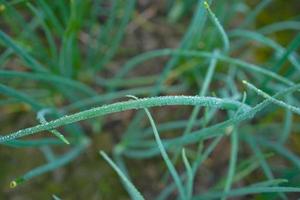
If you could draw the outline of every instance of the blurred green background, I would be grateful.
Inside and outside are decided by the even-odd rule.
[[[128,199],[128,196],[115,172],[105,162],[97,153],[101,149],[111,153],[112,148],[117,142],[129,123],[133,113],[129,112],[111,115],[101,120],[102,124],[100,128],[96,119],[91,127],[83,121],[82,125],[92,139],[91,145],[77,158],[69,164],[52,172],[37,177],[13,189],[8,188],[11,180],[27,171],[46,162],[42,152],[34,148],[12,148],[5,146],[0,146],[0,199],[51,199],[51,194],[56,194],[64,200],[73,199]],[[176,48],[186,30],[195,8],[196,0],[189,0],[190,7],[184,8],[180,7],[184,0],[169,1],[153,0],[138,0],[119,46],[117,46],[115,55],[111,58],[107,58],[107,63],[105,57],[113,45],[109,40],[116,36],[116,32],[112,31],[113,35],[106,36],[102,41],[109,41],[99,49],[99,55],[94,56],[96,60],[102,58],[102,62],[106,62],[106,67],[97,72],[108,80],[118,71],[122,63],[134,56],[146,51],[163,48]],[[153,159],[141,160],[126,159],[132,179],[148,200],[160,192],[166,185],[160,180],[165,168],[162,160],[158,157]],[[293,19],[299,19],[300,0],[273,0],[271,4],[262,11],[251,26],[256,29],[275,22]],[[0,119],[1,133],[7,133],[37,124],[35,113],[29,112],[30,108],[23,104],[13,103],[9,106],[1,107]],[[8,8],[0,7],[0,29],[13,37],[19,37],[18,32],[23,30],[22,24],[18,21],[17,17],[23,17],[24,22],[31,23],[34,19],[26,1],[15,1],[14,8],[20,15],[13,18],[11,14],[6,14]],[[78,40],[84,43],[88,33],[84,30],[91,30],[90,34],[108,20],[109,11],[114,1],[99,1],[103,12],[98,15],[98,24],[88,24],[93,21],[83,19],[86,24],[80,24],[83,31],[78,33]],[[70,76],[95,88],[100,93],[104,92],[101,88],[94,85],[91,81],[94,71],[86,70],[87,66],[82,66],[83,61],[75,56],[71,62],[76,64],[72,67],[81,69]],[[159,59],[145,62],[144,66],[132,72],[131,77],[141,77],[147,75],[155,75],[159,73],[166,62],[166,59]],[[250,42],[248,52],[250,60],[256,63],[264,62],[270,54],[270,49],[258,46],[251,48]],[[51,54],[51,48],[39,50],[38,44],[33,43],[32,38],[28,40],[17,40],[20,44],[35,56],[45,60],[44,51]],[[204,171],[209,174],[217,172],[223,174],[225,163],[214,153],[207,163]],[[295,32],[283,31],[269,36],[284,46],[287,46],[295,35]],[[247,0],[249,1],[229,0],[228,8],[234,5],[241,6],[240,9],[252,9],[261,1]],[[187,72],[183,74],[191,86],[183,94],[195,94],[197,90],[197,84],[192,72]],[[54,102],[59,107],[68,103],[61,94],[51,91],[45,91],[41,90],[40,95],[44,96],[43,91],[52,93],[48,101]],[[226,30],[234,29],[246,17],[242,12],[226,23]],[[11,69],[23,71],[21,64],[16,57],[12,57],[4,64]],[[160,118],[165,119],[177,118],[175,116],[188,116],[191,108],[185,108]],[[8,83],[16,85],[31,86],[35,83],[9,79],[0,78],[2,84]],[[299,153],[299,137],[296,133],[290,148]],[[84,54],[89,51],[84,47],[76,46],[77,52],[73,52],[73,56],[80,53]],[[242,183],[246,183],[260,179],[258,172]],[[36,30],[36,35],[45,42],[45,36],[40,30]],[[207,177],[206,186],[200,184],[195,186],[206,188],[213,183]],[[66,151],[67,147],[54,149],[54,152],[58,154]],[[212,10],[223,9],[217,7],[219,1],[215,0],[212,5]],[[0,45],[0,60],[7,49]],[[126,3],[120,3],[121,9],[117,11],[121,13],[125,10]],[[204,38],[201,42],[200,47],[206,43],[211,38]],[[191,60],[187,62],[183,61],[182,65],[190,66],[189,62],[198,62]],[[156,77],[150,78],[148,83],[152,84]],[[226,17],[228,11],[222,16],[216,16],[222,19]],[[71,28],[76,29],[77,25],[73,24]],[[86,6],[87,14],[91,8]],[[229,147],[226,140],[223,145]],[[53,1],[46,1],[50,6]],[[49,60],[49,65],[56,65]],[[34,5],[35,1],[27,1]],[[249,7],[243,7],[244,3]],[[93,59],[92,64],[97,63]],[[172,75],[169,81],[172,83]],[[54,13],[60,11],[55,9]]]

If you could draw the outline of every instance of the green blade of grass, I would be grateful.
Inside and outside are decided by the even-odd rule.
[[[113,30],[113,29],[116,25],[115,24],[117,20],[118,13],[117,13],[119,5],[120,1],[116,0],[113,0],[110,7],[106,9],[100,6],[96,6],[101,3],[95,2],[91,9],[93,10],[89,12],[93,13],[91,17],[95,24],[96,23],[98,28],[98,32],[96,36],[95,35],[95,40],[91,40],[88,45],[89,47],[87,55],[88,65],[92,66],[100,59],[96,56],[103,53],[103,50],[100,48],[103,48],[103,45],[108,45],[106,44],[111,38],[111,34]],[[99,11],[100,12],[108,18],[102,28],[101,25],[103,24],[98,24],[97,20]],[[92,26],[90,31],[91,33],[93,32],[93,28]]]
[[[62,43],[59,56],[59,63],[60,67],[59,68],[60,74],[61,74],[69,78],[74,76],[76,71],[76,67],[74,66],[76,62],[76,61],[80,64],[80,57],[78,52],[77,37],[78,34],[82,25],[82,19],[84,18],[83,13],[84,6],[85,2],[84,1],[72,0],[74,1],[70,1],[69,5],[70,15],[68,19],[66,27],[63,34]]]
[[[229,165],[228,169],[228,173],[224,189],[224,193],[228,193],[230,191],[232,183],[234,179],[234,175],[236,170],[236,166],[238,154],[238,134],[236,128],[231,134],[231,152]],[[224,196],[223,195],[222,200],[225,200],[226,198],[226,196]]]
[[[180,146],[194,143],[204,139],[205,138],[215,137],[215,136],[224,134],[221,131],[225,129],[230,126],[234,126],[239,124],[242,121],[253,118],[255,114],[259,112],[271,104],[273,102],[269,99],[267,99],[262,102],[258,104],[249,111],[247,112],[244,111],[238,115],[230,119],[212,126],[210,127],[204,128],[198,131],[193,132],[190,134],[173,139],[165,140],[164,144],[165,148],[169,148],[171,146]],[[157,150],[155,149],[151,149],[141,153],[137,152],[123,152],[127,155],[131,155],[129,154],[135,155],[132,157],[150,157],[157,154]],[[296,91],[300,88],[300,84],[293,86],[282,91],[274,95],[273,98],[277,98],[282,96]]]
[[[229,162],[228,171],[224,188],[224,193],[225,193],[229,192],[231,188],[234,181],[236,170],[237,161],[238,157],[239,143],[239,138],[237,130],[237,126],[232,126],[233,130],[231,129],[228,130],[226,134],[230,134],[231,145],[230,158]],[[248,95],[244,92],[243,96],[242,103],[245,103],[247,96]],[[236,116],[241,112],[241,108],[235,112],[234,116]],[[225,200],[227,196],[223,196],[221,200]],[[231,116],[231,113],[229,113],[229,116]]]
[[[286,49],[285,53],[282,55],[278,62],[274,65],[273,69],[274,71],[279,72],[286,60],[297,50],[300,45],[300,34],[297,34],[296,36],[291,42]],[[295,59],[293,61],[293,65],[298,69],[296,70],[300,70],[300,64],[297,59]]]
[[[159,134],[157,130],[156,125],[149,110],[145,108],[144,110],[146,113],[152,127],[156,142],[158,146],[160,152],[168,169],[174,180],[178,190],[180,198],[183,200],[187,199],[186,193],[184,190],[183,185],[179,176],[178,172],[177,172],[175,167],[169,157],[160,138]],[[137,98],[133,96],[134,99],[138,100]]]
[[[126,185],[128,187],[129,191],[128,191],[135,200],[144,200],[144,198],[141,194],[136,188],[128,179],[125,175],[113,161],[108,157],[104,151],[100,151],[99,153],[109,164],[117,173],[122,180]]]
[[[300,69],[300,66],[298,61],[296,55],[292,54],[286,49],[284,47],[273,40],[259,33],[253,31],[243,30],[235,30],[231,32],[230,32],[229,36],[232,37],[240,37],[246,39],[254,40],[269,47],[270,47],[275,50],[278,54],[282,56],[283,60],[281,62],[285,61],[287,58],[291,64],[298,70]],[[295,43],[294,45],[296,46],[297,44],[297,39]],[[271,68],[275,68],[276,64]]]
[[[239,102],[228,100],[222,100],[214,97],[180,96],[166,96],[164,97],[159,97],[145,98],[141,99],[110,104],[84,111],[74,114],[68,116],[64,116],[58,119],[50,121],[48,123],[35,126],[35,127],[24,129],[8,135],[0,137],[0,143],[8,141],[21,137],[43,131],[48,130],[54,129],[61,126],[84,120],[109,114],[123,111],[128,110],[145,108],[157,106],[176,105],[201,105],[211,107],[226,109],[238,109],[242,104]],[[251,109],[246,105],[242,105],[245,111]]]
[[[10,78],[14,78],[18,77],[30,80],[36,80],[44,82],[48,82],[52,84],[57,85],[59,84],[67,87],[68,86],[78,90],[89,96],[92,96],[97,94],[93,89],[86,85],[80,82],[59,76],[49,74],[45,75],[41,73],[32,73],[15,71],[7,70],[0,70],[0,77],[3,78],[9,79]]]
[[[256,144],[255,140],[254,140],[252,135],[250,134],[245,134],[244,137],[246,141],[249,145],[252,150],[258,159],[262,168],[263,171],[268,180],[268,182],[273,184],[274,186],[278,186],[279,183],[274,182],[274,176],[270,166],[265,158],[265,157],[261,151],[260,146]],[[279,194],[281,198],[286,200],[288,198],[282,193]],[[261,185],[264,186],[271,186],[269,185]]]
[[[122,88],[127,87],[131,87],[135,86],[136,87],[142,85],[149,85],[154,83],[155,81],[159,76],[157,75],[152,75],[148,76],[143,76],[129,79],[123,80],[124,79],[120,79],[114,80],[116,79],[111,80],[109,79],[105,79],[101,77],[97,77],[95,81],[97,84],[108,88],[114,87],[112,88],[117,88],[121,87]]]
[[[56,156],[52,149],[48,146],[42,146],[40,149],[40,150],[44,155],[47,161],[47,162],[51,162],[55,161],[56,157]]]
[[[269,180],[275,179],[271,169],[266,160],[260,148],[256,143],[251,134],[246,134],[248,135],[244,135],[244,138],[249,145],[252,150],[258,159],[265,175]]]
[[[176,120],[174,121],[167,122],[165,123],[161,123],[157,125],[157,128],[160,133],[166,132],[179,130],[185,128],[186,124],[187,124],[188,120]],[[135,140],[131,143],[128,144],[128,147],[138,147],[143,146],[142,144],[137,141],[144,141],[151,136],[152,136],[152,128],[150,127],[146,127],[148,128],[143,129],[141,133],[142,133],[141,135],[137,135],[136,140]],[[200,120],[196,120],[195,125],[196,123],[195,128],[198,128],[204,124],[204,120],[202,119],[198,119]]]
[[[298,21],[283,21],[279,22],[276,22],[272,24],[267,25],[259,29],[258,31],[263,34],[270,34],[276,32],[288,30],[290,29],[291,30],[299,31],[300,29],[300,22]]]
[[[131,181],[128,169],[127,168],[125,161],[122,154],[123,154],[123,152],[126,147],[120,143],[116,145],[113,150],[113,157],[118,167],[123,173],[127,178],[130,182]],[[130,189],[127,184],[122,181],[122,185],[124,186],[127,191],[130,191]],[[131,191],[129,194],[131,199],[134,199],[135,196],[133,192],[132,194]]]
[[[255,138],[257,142],[259,142],[260,145],[263,146],[267,147],[275,151],[279,154],[286,158],[288,160],[292,163],[295,164],[293,165],[299,169],[300,169],[300,160],[299,156],[295,154],[282,145],[278,143],[274,142],[271,142],[267,140],[262,137],[258,137],[260,138]]]
[[[54,37],[44,19],[44,17],[40,11],[30,3],[27,3],[27,5],[37,17],[40,21],[40,23],[42,27],[46,37],[50,50],[52,58],[56,61],[57,59],[57,50]]]
[[[54,11],[48,4],[45,0],[39,0],[37,1],[40,6],[41,7],[43,11],[46,15],[53,27],[55,27],[55,29],[53,30],[57,31],[58,34],[62,34],[63,32],[63,27],[61,23],[59,21],[57,17],[53,11]]]
[[[103,103],[123,97],[128,94],[146,96],[150,94],[153,88],[152,86],[148,87],[143,87],[117,91],[112,93],[108,93],[95,96],[83,99],[75,102],[62,108],[63,111],[67,113],[74,110],[78,109],[82,110],[92,106],[94,107],[96,106],[103,105]],[[163,89],[167,92],[165,93],[168,93],[183,92],[186,88],[186,86],[184,86],[176,85],[169,88],[167,87]]]
[[[203,84],[199,93],[199,96],[205,96],[208,90],[214,72],[217,64],[217,60],[216,57],[219,53],[219,51],[217,50],[215,50],[211,59]],[[189,134],[194,126],[196,120],[201,108],[200,106],[195,106],[192,111],[192,113],[189,118],[189,120],[184,130],[183,135]],[[176,152],[173,158],[173,160],[176,162],[178,158],[179,154],[179,151]]]
[[[119,30],[117,30],[117,33],[113,40],[111,45],[107,52],[105,52],[104,57],[99,61],[101,62],[97,62],[94,67],[98,70],[100,69],[113,57],[117,50],[124,35],[125,31],[125,29],[130,19],[132,13],[134,9],[135,4],[135,0],[129,0],[126,2],[126,6],[124,10],[125,13],[119,26]]]
[[[200,37],[203,30],[203,28],[206,22],[207,14],[205,6],[203,4],[202,0],[199,0],[198,3],[196,10],[197,10],[193,17],[191,24],[190,23],[189,28],[182,39],[178,49],[182,49],[181,50],[185,49],[190,49],[194,42],[199,40]],[[180,59],[179,55],[173,55],[166,65],[159,79],[157,80],[156,87],[153,92],[153,95],[157,95],[158,92],[160,92],[162,86],[164,81],[166,80],[167,76],[170,72],[178,63]],[[208,0],[207,3],[209,4],[212,0]]]
[[[26,67],[28,67],[35,71],[40,72],[47,72],[48,70],[43,66],[39,63],[31,56],[19,46],[6,34],[4,32],[0,31],[0,41],[2,41],[7,47],[12,49],[18,56],[20,56],[28,66]]]
[[[246,86],[254,91],[259,95],[265,98],[270,100],[273,103],[277,105],[287,109],[299,115],[300,115],[300,108],[290,105],[280,100],[278,100],[272,97],[266,93],[261,90],[257,88],[253,85],[244,80],[243,82]]]
[[[250,13],[242,23],[240,26],[241,27],[245,27],[252,23],[256,18],[262,11],[264,9],[273,1],[271,0],[263,0],[258,4],[257,5]]]
[[[4,94],[4,95],[12,97],[16,99],[29,105],[35,110],[37,111],[43,108],[45,106],[43,105],[31,97],[24,93],[10,87],[4,85],[0,83],[0,93]]]
[[[3,143],[5,145],[10,147],[19,148],[27,148],[32,147],[30,148],[37,147],[42,147],[48,145],[54,146],[59,145],[65,144],[60,140],[51,138],[42,138],[44,139],[27,140],[16,140],[10,141]]]
[[[31,179],[35,177],[56,169],[64,165],[65,165],[73,160],[85,149],[88,144],[89,143],[87,139],[82,139],[81,143],[77,146],[75,147],[67,153],[57,158],[53,161],[44,165],[41,166],[33,169],[26,173],[22,176],[16,179],[10,183],[11,188],[15,188],[16,187],[20,184]]]
[[[119,73],[126,74],[140,63],[151,58],[167,56],[172,55],[178,55],[188,57],[209,58],[213,57],[213,53],[202,51],[203,52],[187,50],[165,49],[160,49],[162,50],[158,50],[147,52],[138,56],[133,59],[135,60],[131,60],[129,64],[124,66],[123,71]],[[274,79],[286,84],[290,86],[294,85],[294,82],[269,70],[251,63],[245,62],[239,59],[229,57],[225,55],[220,55],[220,54],[216,56],[219,61],[222,61],[233,65],[254,73],[263,75]]]
[[[185,34],[179,45],[179,49],[190,49],[194,43],[200,39],[202,31],[206,21],[206,15],[207,17],[206,9],[204,8],[202,0],[199,0],[196,8],[197,12],[194,15],[192,21],[189,26],[188,30]],[[167,77],[170,72],[178,63],[180,59],[179,55],[174,55],[168,62],[165,67],[156,83],[152,93],[151,92],[151,96],[154,96],[159,94]],[[131,122],[128,127],[128,128],[123,137],[130,141],[131,138],[133,134],[134,136],[134,131],[132,130],[136,130],[140,123],[139,122],[142,118],[143,116],[140,111]],[[209,4],[212,0],[207,0]]]
[[[37,114],[37,118],[40,122],[42,124],[48,123],[47,122],[45,118],[45,115],[50,112],[52,112],[48,109],[44,109],[40,110]],[[50,130],[51,133],[61,140],[66,144],[69,145],[70,143],[59,131],[55,130]]]
[[[192,195],[192,193],[193,189],[191,184],[193,181],[193,173],[191,165],[186,155],[185,149],[183,147],[182,152],[182,158],[185,166],[187,177],[186,194],[186,199],[191,199]]]
[[[256,157],[254,156],[249,157],[251,158],[247,158],[243,160],[239,163],[238,164],[236,168],[236,172],[233,178],[233,183],[238,183],[243,180],[250,176],[253,173],[259,168],[259,162],[258,162]],[[224,175],[212,189],[212,191],[219,189],[221,190],[225,186],[227,177],[224,177]],[[224,193],[224,190],[223,191]]]
[[[223,27],[216,16],[215,15],[211,9],[208,3],[206,2],[208,1],[205,1],[203,2],[205,7],[208,11],[210,17],[217,28],[217,29],[221,36],[223,43],[224,52],[228,52],[230,48],[230,43],[227,35]]]
[[[283,183],[287,183],[289,181],[286,179],[272,179],[274,180],[269,180],[253,184],[251,185],[254,186],[266,187],[271,186],[276,186]]]
[[[279,139],[280,143],[282,143],[282,144],[286,142],[290,135],[292,131],[293,119],[293,114],[291,110],[287,109],[285,111],[283,127],[283,131]],[[291,97],[288,95],[286,98],[286,100],[288,104],[292,103]]]
[[[219,54],[218,51],[215,51],[212,58],[206,74],[205,79],[203,83],[202,87],[199,93],[199,96],[205,96],[209,88],[209,86],[212,80],[213,74],[215,70],[217,63],[217,55]],[[188,123],[184,131],[184,135],[189,133],[192,129],[198,114],[199,114],[200,108],[199,106],[196,106],[193,110]]]
[[[54,200],[62,200],[62,199],[53,194],[52,197]]]
[[[0,69],[4,69],[6,67],[5,63],[6,64],[10,57],[13,53],[13,50],[9,49],[5,50],[2,54],[1,52],[0,59]]]

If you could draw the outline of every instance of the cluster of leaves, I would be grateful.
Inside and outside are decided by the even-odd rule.
[[[296,176],[300,169],[300,159],[287,145],[292,132],[299,131],[294,115],[300,115],[299,100],[297,96],[300,67],[299,56],[296,51],[300,44],[299,23],[296,17],[290,21],[277,22],[255,30],[254,21],[264,8],[272,4],[272,0],[263,0],[252,9],[243,1],[236,0],[226,1],[181,0],[167,2],[168,17],[173,24],[193,10],[194,15],[177,49],[161,49],[142,53],[130,59],[109,79],[105,79],[103,74],[119,48],[131,17],[136,17],[135,8],[136,0],[90,1],[53,1],[39,0],[32,2],[23,0],[7,1],[1,0],[0,8],[2,23],[0,34],[0,41],[3,51],[0,56],[0,93],[4,96],[0,103],[3,108],[15,103],[30,105],[30,112],[35,112],[40,124],[8,134],[1,133],[0,144],[13,148],[42,148],[48,163],[29,171],[10,183],[13,188],[24,182],[68,164],[75,159],[89,146],[93,138],[88,136],[86,129],[78,122],[118,112],[135,109],[141,109],[131,121],[118,144],[112,147],[114,162],[105,152],[100,151],[101,155],[119,175],[125,188],[133,199],[145,199],[131,181],[124,159],[146,159],[161,155],[167,167],[166,177],[172,177],[173,183],[166,182],[166,186],[156,198],[164,200],[177,193],[179,199],[215,199],[264,193],[272,193],[272,197],[286,199],[289,193],[300,192],[296,181],[285,175],[288,170]],[[221,142],[228,137],[230,142],[230,156],[227,173],[215,186],[202,193],[196,193],[195,180],[204,163]],[[176,105],[194,106],[188,119],[156,123],[148,109],[159,106],[162,108]],[[156,75],[128,78],[129,74],[145,62],[160,57],[170,57],[162,72]],[[265,46],[270,49],[270,54],[261,63],[251,63],[245,59],[255,57],[256,46],[250,46],[249,41]],[[264,177],[263,181],[237,188],[231,187],[249,176],[256,170],[261,170]],[[294,37],[286,47],[271,39],[272,34],[285,31],[292,33]],[[288,160],[290,164],[281,169],[269,163],[267,150],[274,151],[278,157]],[[54,136],[23,139],[29,135],[34,135],[43,131],[50,131]],[[53,149],[67,144],[70,150],[62,155],[55,155]],[[274,117],[282,108],[284,112],[280,120],[266,121],[266,118]],[[161,137],[173,131],[182,131],[181,135],[163,139]],[[194,85],[198,88],[197,94],[186,96],[167,94],[195,92]],[[247,16],[232,28],[228,28],[240,15]],[[128,96],[128,100],[115,103],[110,103],[128,94],[133,96]],[[250,157],[240,156],[241,149],[250,151]],[[180,153],[185,170],[179,172]],[[151,127],[144,127],[142,121],[146,121],[146,116],[149,120]],[[63,133],[57,131],[58,127],[63,127]],[[191,76],[196,83],[190,83]],[[210,97],[212,90],[215,97]],[[241,89],[246,87],[247,93]],[[104,90],[100,94],[98,88]],[[88,121],[92,127],[94,122]],[[46,113],[50,120],[46,120]]]

